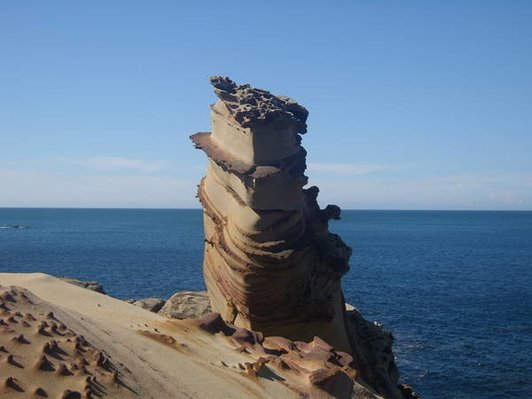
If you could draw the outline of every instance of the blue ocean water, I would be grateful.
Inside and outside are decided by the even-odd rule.
[[[395,352],[403,381],[412,385],[424,398],[447,399],[470,399],[532,398],[532,212],[354,211],[343,211],[343,219],[330,225],[354,250],[350,271],[343,280],[346,300],[360,309],[366,318],[382,322],[396,337]],[[0,209],[0,272],[39,272],[100,281],[109,294],[121,298],[166,297],[179,290],[204,288],[201,267],[203,242],[201,210],[39,209]]]

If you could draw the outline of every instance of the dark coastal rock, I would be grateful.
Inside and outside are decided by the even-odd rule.
[[[144,299],[143,299],[132,302],[133,305],[138,306],[142,308],[156,313],[164,306],[165,302],[165,301],[159,298],[146,298]]]
[[[359,311],[353,307],[347,304],[346,309],[346,319],[348,328],[354,344],[354,356],[356,360],[357,369],[360,370],[362,378],[379,392],[384,393],[386,398],[416,398],[415,393],[412,388],[406,385],[398,385],[399,373],[395,360],[392,349],[394,339],[392,333],[386,330],[377,322],[371,322],[363,318]]]
[[[102,284],[99,283],[95,281],[84,281],[68,277],[63,276],[59,276],[58,278],[64,281],[77,286],[96,292],[103,294],[106,294],[102,285]]]
[[[158,312],[158,314],[168,318],[180,319],[193,318],[198,318],[212,311],[209,298],[206,291],[183,291],[175,294],[167,300],[163,307]]]

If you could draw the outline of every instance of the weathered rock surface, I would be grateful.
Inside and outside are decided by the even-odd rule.
[[[156,313],[164,306],[165,302],[165,301],[159,298],[144,298],[146,299],[137,300],[131,303],[134,305],[142,308]]]
[[[302,398],[311,398],[380,399],[379,395],[368,386],[360,377],[359,373],[353,366],[353,358],[350,354],[336,350],[330,345],[318,337],[314,337],[310,342],[292,341],[283,337],[275,336],[266,337],[261,333],[237,327],[224,321],[219,313],[209,313],[198,319],[187,321],[189,325],[196,326],[211,334],[226,337],[228,345],[237,351],[249,354],[254,360],[236,365],[241,370],[252,378],[261,377],[283,381],[293,389]],[[225,367],[231,366],[224,362]]]
[[[11,399],[37,397],[60,398],[94,398],[125,399],[133,397],[147,399],[186,398],[192,399],[215,398],[245,398],[278,399],[314,398],[379,399],[379,395],[361,379],[358,372],[352,365],[352,356],[337,350],[319,338],[306,342],[294,341],[281,337],[266,337],[261,333],[237,327],[222,320],[219,314],[209,314],[199,319],[172,320],[130,305],[123,301],[98,294],[45,275],[0,274],[0,282],[9,287],[0,289],[0,398]]]
[[[195,318],[201,317],[207,313],[211,312],[211,307],[209,298],[206,291],[183,291],[175,294],[167,300],[158,312],[158,314],[168,318],[180,319]]]
[[[59,278],[62,280],[74,285],[93,291],[103,294],[106,294],[102,285],[102,284],[99,283],[95,281],[84,281],[68,277],[61,277],[61,276],[57,278]]]
[[[27,290],[17,287],[8,287],[0,286],[0,398],[25,398],[34,397],[75,399],[101,397],[102,391],[109,397],[131,398],[136,396],[132,388],[127,385],[124,376],[126,372],[124,366],[113,362],[106,352],[89,341],[70,326],[66,318],[48,310],[46,304]],[[68,320],[77,328],[77,323]]]
[[[339,237],[328,232],[328,218],[337,214],[320,210],[316,200],[318,189],[314,187],[303,190],[308,178],[304,175],[306,151],[301,147],[299,133],[306,131],[307,111],[292,100],[244,85],[238,86],[229,79],[218,77],[210,79],[220,100],[212,108],[212,133],[199,133],[191,137],[197,147],[204,149],[209,158],[208,173],[199,186],[198,196],[203,206],[206,241],[204,263],[205,280],[214,311],[220,312],[224,319],[240,327],[262,331],[268,335],[282,335],[293,339],[310,340],[317,334],[341,350],[351,350],[344,318],[340,278],[349,268],[348,261],[351,251]]]
[[[303,189],[309,179],[303,174],[306,168],[306,152],[301,145],[301,134],[306,132],[308,111],[289,98],[275,96],[266,91],[235,83],[228,78],[215,77],[210,80],[220,101],[211,106],[212,132],[197,133],[191,136],[196,148],[202,149],[208,157],[208,169],[198,188],[198,197],[203,206],[205,235],[204,275],[213,311],[220,313],[224,320],[238,327],[262,332],[267,336],[279,335],[297,341],[312,341],[317,335],[338,350],[352,354],[355,358],[354,363],[369,384],[386,398],[403,398],[398,384],[398,374],[391,351],[391,335],[371,333],[376,341],[367,347],[366,325],[355,315],[346,314],[340,279],[349,269],[351,250],[340,237],[328,231],[328,221],[340,218],[340,208],[332,204],[321,210],[317,202],[318,187]]]

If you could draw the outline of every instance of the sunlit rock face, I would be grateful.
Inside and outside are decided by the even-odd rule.
[[[396,399],[416,397],[410,387],[398,385],[399,375],[391,348],[394,337],[379,325],[366,321],[354,308],[347,311],[340,284],[341,277],[349,270],[350,248],[336,235],[328,231],[328,220],[340,218],[340,209],[332,204],[321,210],[317,203],[318,187],[303,188],[308,180],[304,173],[306,166],[306,152],[301,145],[301,135],[306,133],[308,111],[294,101],[247,85],[237,85],[227,77],[214,77],[210,79],[219,100],[212,107],[212,132],[197,133],[191,137],[196,146],[208,155],[208,169],[199,186],[198,196],[203,206],[205,235],[204,275],[213,311],[221,314],[223,319],[234,326],[262,332],[266,336],[282,336],[293,340],[311,342],[317,335],[337,350],[347,352],[353,356],[352,365],[363,380],[383,397]]]
[[[321,211],[316,202],[318,188],[302,189],[307,183],[305,158],[307,153],[301,145],[301,135],[306,132],[307,110],[289,98],[276,96],[248,85],[237,85],[228,78],[215,77],[210,80],[219,101],[212,106],[212,133],[196,133],[191,137],[197,147],[204,150],[209,160],[207,174],[199,185],[198,196],[204,208],[205,240],[204,274],[213,310],[222,314],[223,318],[237,326],[260,331],[267,335],[281,335],[292,339],[311,340],[316,334],[338,349],[351,352],[344,315],[344,303],[340,283],[341,276],[349,270],[348,262],[351,250],[339,237],[328,232],[328,219],[339,217],[340,211],[337,206],[329,206]]]

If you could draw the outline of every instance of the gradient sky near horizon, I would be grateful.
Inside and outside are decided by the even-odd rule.
[[[203,153],[194,149],[187,136],[210,128],[209,106],[215,99],[207,79],[211,75],[228,75],[239,83],[247,83],[294,98],[310,110],[309,131],[302,139],[306,150],[310,183],[320,186],[320,204],[335,203],[347,209],[486,209],[532,210],[532,2],[528,1],[448,1],[154,1],[90,1],[4,1],[0,6],[0,207],[199,207],[194,192],[207,164]]]

